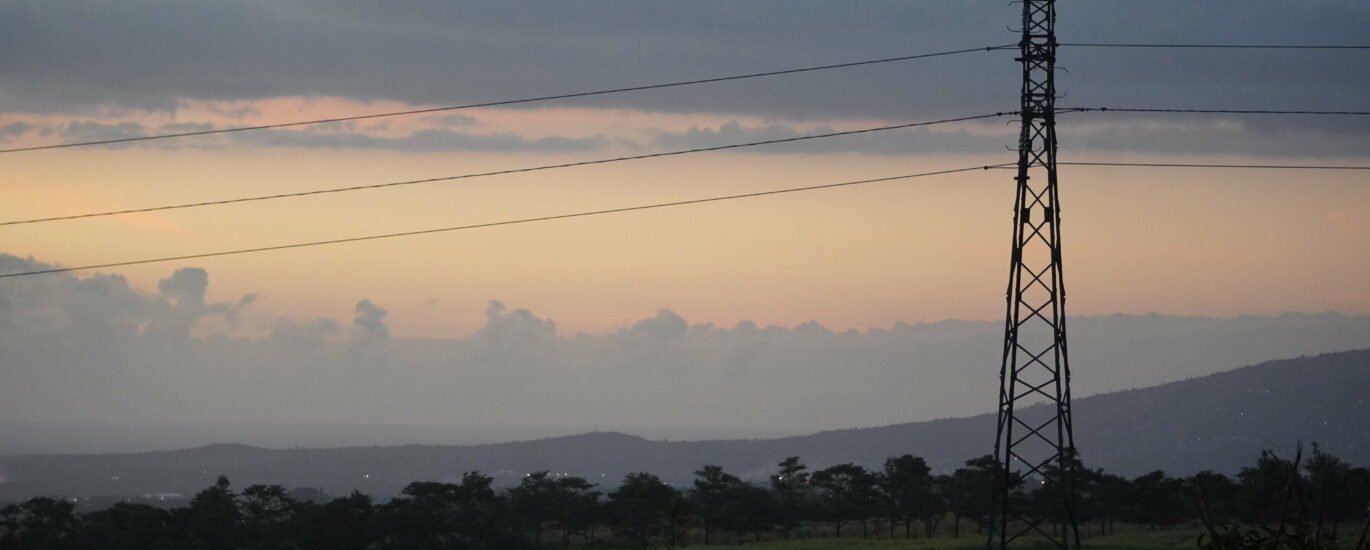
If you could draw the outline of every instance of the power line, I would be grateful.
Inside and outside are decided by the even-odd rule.
[[[1008,49],[1016,47],[1012,45],[999,45],[885,58],[807,67],[673,82],[582,92],[570,93],[441,107],[272,124],[123,138],[6,149],[0,149],[0,154],[66,148],[124,143],[290,127],[408,115],[421,114],[528,103],[694,85],[862,66],[930,58],[985,51]]]
[[[1143,113],[1174,113],[1187,114],[1196,113],[1219,114],[1280,115],[1370,115],[1370,111],[1341,111],[1319,110],[1278,110],[1256,109],[1183,109],[1161,108],[1126,108],[1104,107],[1085,107],[1081,108],[1059,108],[1056,112],[1120,112]]]
[[[1318,170],[1370,170],[1370,166],[1342,165],[1286,165],[1264,164],[1226,164],[1204,163],[1157,163],[1135,162],[1057,162],[1058,165],[1093,166],[1144,167],[1206,168],[1249,169],[1288,169],[1295,170],[1299,169]]]
[[[148,259],[0,274],[0,279],[165,262],[337,244],[512,225],[670,207],[809,191],[972,171],[1012,167],[1014,163],[996,164],[896,176],[759,192],[591,211],[422,230],[300,243]],[[1057,162],[1058,165],[1137,167],[1222,168],[1251,169],[1310,169],[1333,170],[1370,170],[1370,166],[1324,165],[1195,164],[1175,163],[1102,162]]]
[[[308,196],[421,184],[583,166],[742,148],[819,139],[974,120],[1000,117],[1017,114],[1016,112],[1000,112],[991,114],[978,115],[820,134],[673,151],[575,162],[441,177],[288,193],[140,208],[0,222],[0,226],[27,224],[179,209]]]
[[[1148,43],[1060,43],[1059,46],[1078,47],[1123,48],[1175,48],[1198,49],[1280,49],[1303,50],[1370,50],[1370,45],[1303,45],[1281,44],[1210,44]]]
[[[810,191],[957,173],[1001,167],[1010,164],[997,164],[944,170],[896,176],[738,194],[634,206],[501,221],[412,231],[280,245],[148,259],[116,262],[75,267],[66,267],[4,274],[0,274],[0,278],[9,278],[173,261],[252,253],[422,235],[583,217],[671,207]]]

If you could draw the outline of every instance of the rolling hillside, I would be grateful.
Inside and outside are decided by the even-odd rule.
[[[580,475],[610,486],[628,472],[647,471],[681,484],[702,464],[717,464],[748,477],[761,478],[782,458],[798,455],[813,468],[847,461],[876,466],[887,456],[910,453],[925,457],[940,472],[953,469],[966,459],[989,452],[992,442],[994,417],[985,415],[869,428],[847,429],[779,439],[670,442],[649,440],[627,434],[603,432],[532,441],[470,446],[409,446],[318,449],[268,449],[228,444],[174,451],[125,454],[0,457],[0,501],[42,494],[67,497],[159,493],[194,494],[223,473],[239,487],[256,482],[315,487],[336,495],[356,489],[385,498],[414,480],[456,480],[464,471],[479,470],[511,484],[528,471],[545,470]],[[1356,465],[1370,462],[1370,349],[1269,362],[1165,385],[1080,398],[1075,403],[1077,442],[1087,465],[1131,476],[1158,469],[1182,475],[1206,468],[1230,473],[1253,461],[1263,447],[1287,452],[1299,441],[1316,443]]]

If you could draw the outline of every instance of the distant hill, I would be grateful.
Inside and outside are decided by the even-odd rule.
[[[510,484],[529,471],[548,470],[583,476],[610,486],[628,472],[649,471],[677,484],[687,482],[692,471],[705,464],[718,464],[733,472],[760,479],[786,456],[800,456],[813,468],[848,461],[876,467],[887,456],[910,453],[925,457],[939,471],[951,470],[967,459],[990,451],[995,418],[983,415],[870,428],[847,429],[779,439],[670,442],[654,441],[622,433],[602,432],[532,441],[468,446],[408,446],[319,449],[270,449],[228,444],[173,451],[125,454],[20,456],[0,458],[0,501],[41,494],[66,497],[163,493],[191,494],[211,484],[217,475],[227,475],[239,487],[255,483],[316,487],[335,495],[357,490],[385,498],[414,480],[457,480],[464,471],[479,470]],[[1231,473],[1253,461],[1262,448],[1289,451],[1297,441],[1314,442],[1356,465],[1370,463],[1370,349],[1275,361],[1154,387],[1078,398],[1075,403],[1076,440],[1087,465],[1130,476],[1161,468],[1175,475],[1208,469]]]

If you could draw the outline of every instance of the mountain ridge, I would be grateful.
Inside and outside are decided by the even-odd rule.
[[[673,483],[687,483],[693,471],[705,464],[718,464],[744,477],[762,480],[778,460],[797,455],[813,468],[849,461],[875,467],[886,457],[907,453],[923,456],[935,470],[946,472],[991,449],[995,418],[985,415],[839,430],[771,439],[731,439],[684,441],[654,440],[621,432],[605,431],[512,442],[471,445],[418,445],[317,448],[265,448],[233,443],[138,453],[73,455],[25,455],[0,457],[0,499],[11,500],[39,494],[56,496],[131,495],[150,493],[192,493],[209,485],[221,473],[240,485],[262,483],[317,487],[336,495],[357,489],[380,497],[391,496],[412,480],[452,481],[466,471],[478,470],[513,484],[527,472],[545,470],[587,477],[593,482],[612,485],[627,472],[649,471]],[[1158,469],[1181,475],[1204,469],[1230,473],[1251,462],[1263,447],[1288,452],[1298,441],[1315,442],[1354,464],[1370,464],[1370,420],[1363,418],[1370,400],[1370,349],[1277,360],[1146,388],[1103,393],[1075,400],[1076,441],[1086,465],[1130,476]],[[1041,404],[1022,409],[1024,415],[1042,414]]]

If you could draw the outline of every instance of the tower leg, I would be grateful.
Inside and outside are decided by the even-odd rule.
[[[1006,294],[1006,321],[1001,370],[995,455],[999,468],[987,546],[991,550],[1001,550],[1026,537],[1045,541],[1064,550],[1079,549],[1075,491],[1076,458],[1071,417],[1064,289],[1059,234],[1060,211],[1057,192],[1054,67],[1056,53],[1055,0],[1024,0],[1019,62],[1022,66],[1021,123],[1009,284]]]

